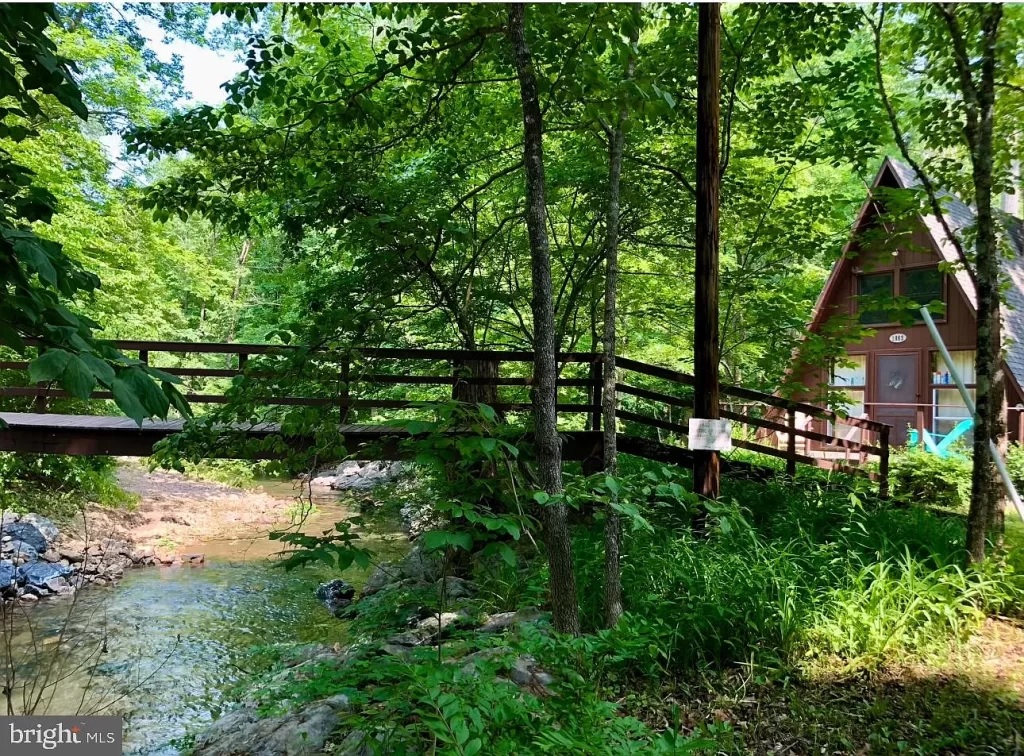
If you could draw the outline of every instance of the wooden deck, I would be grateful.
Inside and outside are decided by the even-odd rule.
[[[0,429],[0,451],[72,455],[149,456],[158,442],[182,430],[183,420],[145,420],[141,427],[129,418],[111,416],[0,412],[0,419],[8,426]],[[371,454],[364,449],[371,444],[377,445],[371,456],[375,459],[396,459],[404,456],[396,444],[380,444],[386,439],[400,439],[408,436],[402,429],[384,425],[343,424],[338,426],[338,434],[343,437],[347,448],[358,458]],[[600,431],[569,431],[563,433],[565,441],[563,450],[566,459],[583,460],[592,457],[600,458],[601,436]],[[250,438],[263,438],[281,432],[276,424],[263,423],[245,426],[232,426],[232,431],[240,431]],[[309,440],[299,437],[291,440],[299,447]]]

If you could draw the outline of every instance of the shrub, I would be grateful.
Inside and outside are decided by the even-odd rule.
[[[0,453],[0,508],[21,512],[33,511],[60,519],[66,519],[74,515],[87,500],[107,506],[129,506],[136,499],[119,488],[115,475],[116,461],[109,457],[77,457],[54,455]]]
[[[954,455],[945,458],[919,449],[909,449],[892,454],[890,465],[890,480],[893,498],[901,503],[931,505],[950,509],[959,512],[966,511],[970,500],[972,462],[968,456]]]

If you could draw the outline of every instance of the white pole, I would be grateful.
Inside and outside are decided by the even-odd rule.
[[[975,404],[953,363],[951,356],[940,335],[926,305],[919,310],[942,356],[967,408],[975,420],[975,427],[977,427],[977,413]],[[1010,498],[1022,520],[1024,520],[1024,505],[1010,477],[1009,473],[994,441],[989,438],[989,447],[992,458]]]

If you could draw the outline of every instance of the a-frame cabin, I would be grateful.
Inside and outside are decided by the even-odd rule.
[[[798,354],[796,371],[790,378],[804,387],[799,398],[819,404],[826,392],[846,394],[848,414],[893,425],[891,443],[902,446],[914,428],[940,437],[948,434],[970,416],[920,315],[908,323],[907,316],[878,304],[886,300],[945,304],[934,320],[968,388],[973,386],[976,337],[976,292],[973,276],[936,217],[924,212],[904,213],[894,224],[887,204],[898,205],[899,190],[912,190],[920,186],[912,169],[890,158],[880,168],[841,257],[834,265],[815,308],[809,331],[820,334],[843,322],[873,329],[873,334],[846,346],[847,358],[828,365],[810,363]],[[1003,321],[1009,435],[1015,441],[1024,436],[1021,386],[1024,375],[1024,223],[1007,213],[1004,240],[1009,254],[1001,263],[1009,285],[1004,294]],[[953,195],[943,196],[943,207],[949,227],[958,233],[974,224],[974,211]],[[809,421],[808,428],[857,441],[858,430],[842,424],[827,429],[821,420]],[[810,451],[829,451],[828,445],[812,443]],[[940,270],[940,263],[953,263],[953,271]]]

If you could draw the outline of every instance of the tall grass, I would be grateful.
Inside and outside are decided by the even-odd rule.
[[[713,530],[709,538],[697,539],[685,529],[666,527],[652,510],[653,530],[630,533],[623,563],[623,588],[631,614],[616,632],[647,657],[645,662],[668,673],[699,665],[753,661],[770,666],[788,666],[827,656],[853,667],[872,667],[903,655],[928,653],[969,635],[990,612],[1007,610],[1024,597],[1024,583],[1011,569],[994,565],[965,571],[963,520],[918,506],[900,509],[845,489],[815,482],[729,483],[723,495],[741,515],[727,533]],[[584,615],[591,626],[599,626],[600,544],[596,536],[577,543]]]

